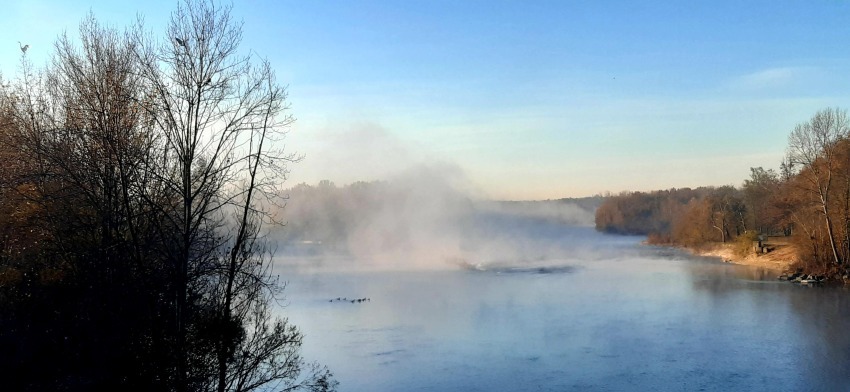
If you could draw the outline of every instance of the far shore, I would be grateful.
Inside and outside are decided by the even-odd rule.
[[[785,243],[775,244],[770,252],[762,254],[758,254],[751,252],[744,256],[735,251],[735,243],[712,242],[698,247],[677,246],[696,256],[711,257],[715,257],[726,263],[745,265],[767,269],[783,274],[789,272],[793,272],[796,268],[796,253],[793,246]]]
[[[795,262],[795,252],[792,245],[782,245],[778,246],[773,250],[765,254],[748,253],[746,256],[742,256],[734,250],[734,244],[730,243],[710,243],[697,248],[684,248],[693,254],[700,256],[721,258],[724,262],[758,267],[773,270],[779,273],[784,273],[793,271]]]

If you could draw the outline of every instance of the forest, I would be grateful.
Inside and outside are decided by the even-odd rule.
[[[850,257],[850,123],[845,109],[828,108],[817,112],[808,121],[797,124],[789,134],[787,152],[778,172],[772,169],[752,168],[749,176],[740,187],[729,186],[674,189],[645,192],[625,192],[607,198],[595,213],[596,230],[610,233],[646,235],[650,243],[677,245],[696,248],[709,243],[738,241],[744,250],[760,236],[785,236],[796,249],[798,268],[808,273],[822,274],[836,279],[847,274]]]
[[[291,122],[286,89],[278,83],[269,63],[240,48],[243,24],[231,18],[231,8],[203,0],[186,0],[173,13],[165,31],[149,32],[141,21],[123,30],[102,26],[92,14],[81,22],[78,36],[61,35],[56,41],[47,64],[36,68],[28,58],[29,45],[21,45],[21,60],[17,77],[0,83],[0,260],[0,364],[3,391],[75,391],[102,390],[175,391],[334,390],[337,384],[327,368],[301,358],[302,332],[272,311],[284,285],[272,271],[271,249],[263,233],[278,223],[269,211],[281,202],[279,192],[289,165],[301,158],[279,147]]]
[[[437,266],[483,244],[497,242],[491,227],[499,226],[506,230],[520,222],[548,222],[567,225],[593,226],[593,212],[603,198],[597,197],[532,201],[495,201],[478,199],[468,189],[465,181],[452,180],[445,170],[438,165],[412,168],[395,177],[380,181],[362,181],[340,186],[328,180],[320,181],[317,185],[299,184],[284,190],[287,205],[280,215],[286,226],[276,226],[269,237],[275,239],[280,255],[327,256],[343,256],[356,259],[362,265],[382,259],[390,264],[401,263],[406,267]]]

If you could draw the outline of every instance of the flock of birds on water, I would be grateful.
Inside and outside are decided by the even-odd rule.
[[[354,303],[371,302],[371,298],[363,298],[351,299],[338,297],[334,299],[331,299],[327,302],[347,302]]]

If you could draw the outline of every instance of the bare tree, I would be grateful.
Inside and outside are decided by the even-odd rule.
[[[846,111],[830,108],[819,111],[806,123],[798,124],[789,136],[788,159],[791,165],[803,167],[799,174],[804,179],[807,189],[816,199],[822,213],[826,229],[833,261],[836,265],[842,262],[836,241],[830,198],[833,192],[833,187],[839,164],[836,158],[840,141],[850,136],[850,126]]]
[[[177,389],[252,390],[272,382],[283,382],[288,389],[322,384],[331,390],[335,385],[327,371],[318,371],[311,379],[297,380],[298,371],[303,364],[295,349],[300,345],[300,335],[283,320],[270,321],[266,305],[280,286],[271,277],[270,260],[263,245],[261,227],[270,218],[263,207],[274,200],[277,188],[287,176],[286,165],[298,160],[299,156],[281,150],[282,139],[293,118],[289,115],[285,88],[278,85],[269,63],[238,53],[242,35],[241,24],[231,20],[230,8],[205,1],[184,1],[172,15],[166,40],[151,40],[139,27],[134,34],[138,59],[153,105],[145,106],[154,126],[162,136],[162,156],[166,157],[166,168],[160,178],[173,193],[176,204],[166,223],[174,233],[173,254],[176,311]],[[200,315],[216,328],[201,330],[190,322]]]
[[[780,182],[778,174],[772,169],[765,170],[761,167],[752,167],[750,178],[745,180],[742,187],[742,192],[747,206],[749,207],[747,213],[750,225],[756,232],[767,234],[775,230],[774,223],[769,221],[767,211],[770,207],[770,199],[777,191]]]
[[[137,385],[156,389],[166,384],[158,381],[168,364],[151,354],[168,346],[167,339],[153,339],[161,326],[159,313],[166,306],[158,301],[157,258],[149,253],[157,250],[142,226],[152,218],[137,196],[146,186],[144,179],[150,134],[140,126],[141,112],[135,107],[140,85],[136,55],[125,38],[117,30],[100,27],[91,15],[81,23],[79,47],[64,35],[57,40],[51,64],[36,73],[23,54],[21,75],[8,102],[13,123],[4,130],[3,147],[20,150],[20,164],[14,174],[4,178],[4,184],[18,191],[28,204],[29,236],[37,240],[28,255],[14,254],[15,259],[27,258],[29,267],[40,264],[40,274],[49,272],[57,278],[48,283],[36,282],[48,292],[60,289],[65,291],[61,298],[50,298],[51,313],[72,315],[63,320],[58,317],[47,324],[64,336],[64,350],[53,348],[53,367],[60,376],[70,368],[103,369],[95,374],[75,376],[95,385]],[[44,377],[46,385],[50,384],[50,377]],[[39,368],[31,363],[24,368]]]
[[[17,160],[0,169],[0,272],[30,271],[11,285],[0,285],[4,305],[0,310],[0,343],[24,339],[34,345],[63,341],[61,350],[53,347],[50,366],[11,354],[0,359],[0,364],[36,372],[50,368],[36,383],[36,389],[88,389],[92,386],[187,391],[248,391],[262,389],[327,391],[337,386],[326,367],[307,363],[300,357],[301,333],[285,319],[273,318],[272,304],[281,297],[284,285],[272,275],[272,254],[263,236],[273,217],[268,212],[287,174],[287,166],[301,158],[282,149],[283,138],[293,119],[289,114],[286,89],[278,84],[268,62],[240,54],[241,24],[231,20],[230,9],[205,0],[186,0],[174,11],[165,39],[158,40],[139,25],[124,33],[100,26],[91,15],[81,23],[79,44],[63,35],[57,42],[50,66],[36,72],[22,50],[21,77],[13,87],[0,86],[0,156]],[[32,385],[33,376],[11,381],[11,388]],[[35,266],[52,263],[68,268],[60,271]],[[43,296],[21,296],[22,290]],[[50,296],[63,289],[63,298]],[[27,235],[15,234],[26,226]]]

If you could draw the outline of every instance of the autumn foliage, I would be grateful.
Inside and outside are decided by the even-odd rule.
[[[18,78],[11,83],[0,83],[0,351],[1,389],[12,391],[74,391],[107,390],[171,391],[334,390],[336,383],[327,369],[300,358],[301,332],[271,310],[283,287],[272,273],[270,246],[264,241],[263,227],[272,223],[268,209],[287,173],[286,164],[298,159],[277,146],[291,121],[284,87],[277,84],[269,63],[238,54],[242,25],[230,20],[230,9],[211,2],[186,0],[177,7],[163,37],[154,36],[139,25],[124,31],[102,26],[91,15],[80,24],[79,41],[62,36],[57,41],[48,66],[35,69],[23,50]]]
[[[759,167],[751,169],[750,177],[739,188],[731,186],[675,189],[649,192],[626,192],[608,198],[598,209],[596,215],[596,229],[604,232],[623,234],[646,235],[650,242],[696,247],[711,242],[730,242],[740,237],[747,243],[757,234],[788,237],[795,247],[800,265],[805,271],[837,277],[847,274],[850,258],[850,121],[845,110],[825,109],[817,113],[808,121],[797,125],[790,134],[787,156],[780,165],[780,173]]]

